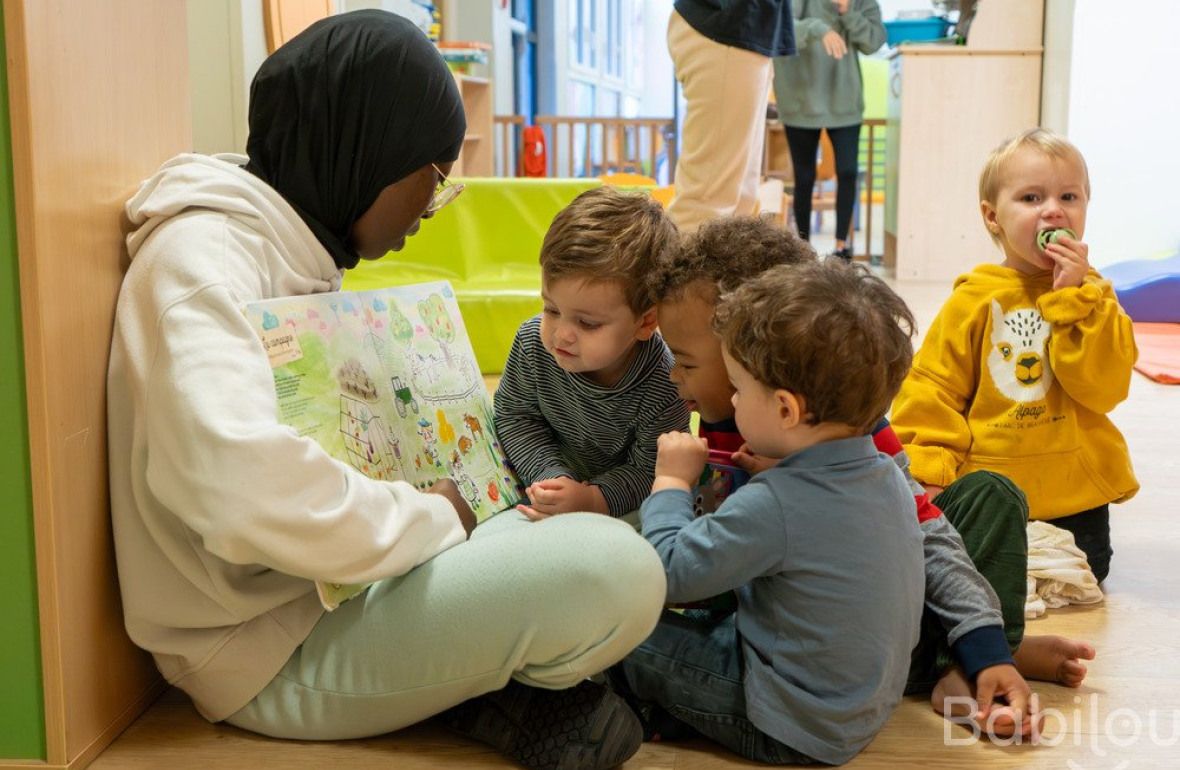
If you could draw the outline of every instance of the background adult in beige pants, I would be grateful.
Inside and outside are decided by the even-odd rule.
[[[668,213],[683,231],[691,231],[710,218],[755,214],[762,159],[766,107],[772,74],[772,56],[795,53],[789,2],[752,2],[739,6],[741,10],[722,10],[707,2],[678,0],[668,27],[668,46],[687,105],[682,131],[680,153],[675,173],[675,195]]]

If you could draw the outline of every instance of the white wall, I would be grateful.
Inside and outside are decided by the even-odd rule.
[[[202,153],[235,152],[244,153],[247,136],[248,98],[250,82],[266,55],[264,28],[261,3],[254,0],[189,0],[187,5],[190,87],[193,122],[193,150]]]
[[[897,18],[900,11],[919,10],[926,10],[933,11],[933,6],[930,0],[878,0],[878,4],[881,10],[883,20],[891,20]]]
[[[1074,3],[1072,45],[1068,86],[1068,118],[1063,128],[1087,159],[1093,190],[1086,231],[1092,263],[1097,267],[1120,261],[1165,256],[1180,248],[1180,187],[1180,101],[1176,77],[1176,35],[1177,7],[1174,0],[1141,0],[1131,13],[1122,3],[1082,1]],[[1055,83],[1045,82],[1045,89],[1055,88]]]
[[[237,114],[231,96],[233,87],[232,60],[229,30],[230,24],[230,0],[208,0],[204,2],[188,2],[187,17],[189,44],[189,71],[191,110],[193,124],[192,139],[194,151],[205,153],[236,149],[235,128],[241,116]]]
[[[667,29],[672,10],[672,0],[647,0],[643,3],[644,19],[644,80],[642,101],[638,117],[671,117],[673,113],[674,79],[674,70],[667,46]]]
[[[1070,107],[1070,78],[1072,67],[1074,18],[1075,0],[1046,0],[1044,13],[1041,109],[1041,126],[1062,134],[1068,134],[1068,127]]]

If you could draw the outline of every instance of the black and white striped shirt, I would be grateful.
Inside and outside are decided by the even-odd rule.
[[[688,411],[669,378],[673,357],[659,334],[637,344],[637,353],[620,381],[613,387],[600,386],[583,375],[562,370],[540,340],[540,315],[525,322],[517,332],[494,400],[496,432],[507,456],[524,484],[564,476],[599,486],[612,516],[620,516],[638,508],[649,493],[654,476],[656,441],[662,432],[688,430]]]

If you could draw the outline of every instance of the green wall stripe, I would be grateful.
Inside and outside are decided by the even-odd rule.
[[[34,548],[25,377],[21,325],[10,128],[3,13],[0,7],[0,619],[0,726],[0,763],[5,759],[45,760],[46,753]]]

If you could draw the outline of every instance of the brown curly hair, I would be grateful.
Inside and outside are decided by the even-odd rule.
[[[648,280],[656,302],[678,299],[688,286],[702,280],[716,286],[716,293],[707,300],[734,289],[773,266],[816,260],[816,253],[810,245],[795,234],[761,219],[752,217],[730,217],[708,221],[694,233],[686,235],[673,255],[660,263]]]
[[[543,281],[572,277],[598,282],[605,281],[617,282],[621,286],[630,309],[637,315],[650,310],[656,302],[645,279],[659,263],[668,260],[678,244],[678,231],[661,206],[646,194],[623,192],[613,187],[603,186],[582,193],[556,215],[545,236],[540,255]]]
[[[714,326],[730,356],[762,384],[794,393],[804,400],[807,424],[840,423],[867,434],[884,415],[911,367],[914,318],[904,301],[866,267],[833,258],[771,268],[722,297],[715,312]]]

